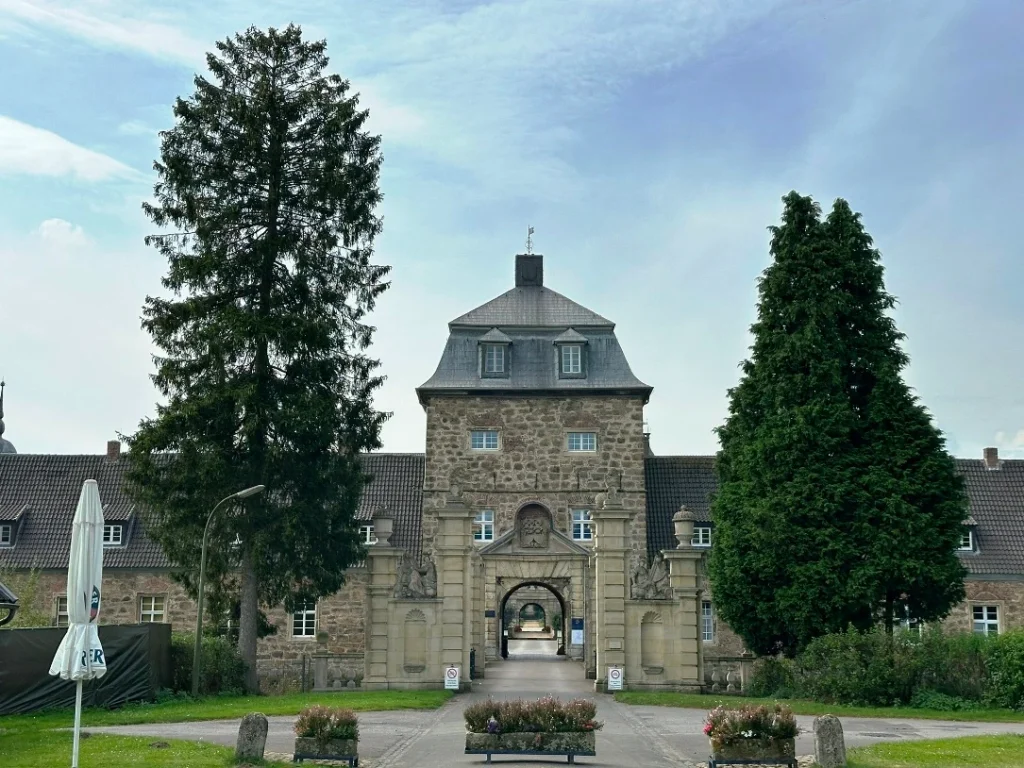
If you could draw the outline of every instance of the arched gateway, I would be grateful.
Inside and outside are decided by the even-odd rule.
[[[416,537],[404,537],[402,549],[390,545],[392,522],[386,509],[374,514],[375,544],[369,549],[364,687],[371,688],[439,688],[448,669],[458,667],[463,686],[468,685],[471,660],[477,677],[502,657],[505,609],[515,593],[539,587],[555,595],[565,658],[602,688],[610,666],[623,667],[627,687],[697,689],[700,682],[698,551],[691,546],[692,519],[677,520],[680,548],[664,552],[664,562],[649,564],[645,495],[643,410],[652,390],[632,374],[609,320],[544,287],[541,255],[517,256],[515,288],[450,322],[450,335],[435,375],[416,391],[428,417],[420,528]]]

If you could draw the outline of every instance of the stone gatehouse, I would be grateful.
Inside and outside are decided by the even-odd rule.
[[[365,565],[350,570],[343,590],[291,615],[279,607],[268,614],[279,630],[259,643],[262,676],[294,679],[325,634],[325,648],[368,687],[438,687],[445,667],[456,665],[466,673],[474,650],[477,674],[485,674],[485,661],[501,657],[510,620],[528,603],[542,607],[562,654],[581,663],[581,672],[603,686],[609,666],[622,666],[627,687],[692,689],[725,683],[744,651],[737,637],[717,618],[702,564],[715,536],[709,501],[716,483],[712,456],[654,456],[642,416],[653,389],[633,375],[611,321],[544,286],[542,256],[518,255],[513,289],[453,320],[435,373],[416,391],[427,416],[425,454],[370,454],[363,459],[372,478],[358,509],[368,556]],[[57,624],[67,621],[64,587],[72,518],[81,483],[97,479],[111,538],[105,557],[105,622],[165,621],[187,631],[195,622],[195,606],[170,577],[170,564],[145,531],[144,518],[122,491],[124,463],[116,440],[99,456],[21,455],[5,440],[0,455],[0,568],[15,575],[39,571],[35,605]],[[980,460],[958,459],[972,503],[961,555],[970,572],[967,600],[948,619],[951,625],[986,633],[1024,624],[1024,460],[1000,460],[993,448]],[[3,399],[0,393],[0,441],[3,435]]]

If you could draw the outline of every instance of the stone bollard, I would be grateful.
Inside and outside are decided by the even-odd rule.
[[[260,762],[264,759],[264,755],[268,730],[268,719],[261,713],[250,713],[243,717],[239,728],[236,746],[235,758],[236,762]]]
[[[813,725],[815,754],[816,764],[822,768],[845,768],[847,764],[844,738],[842,726],[840,720],[832,715],[825,715],[816,718]]]

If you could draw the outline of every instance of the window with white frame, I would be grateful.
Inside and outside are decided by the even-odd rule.
[[[564,344],[560,346],[561,356],[561,373],[569,375],[577,375],[582,373],[582,346],[574,344]]]
[[[60,627],[65,627],[69,626],[68,606],[68,598],[65,596],[58,596],[56,600],[55,611],[55,626]]]
[[[359,530],[360,539],[363,544],[367,546],[372,546],[376,544],[377,540],[374,534],[374,526],[371,524],[363,524],[365,525],[360,525]]]
[[[119,546],[123,545],[123,525],[119,524],[104,524],[103,529],[102,542],[104,547]]]
[[[579,541],[591,541],[593,537],[592,518],[590,510],[586,509],[571,509],[572,519],[572,539]]]
[[[713,642],[715,638],[714,631],[714,617],[712,603],[709,601],[702,601],[701,610],[701,629],[703,642]]]
[[[569,432],[567,438],[567,447],[569,452],[595,452],[597,447],[597,440],[595,432]]]
[[[693,531],[691,541],[691,545],[695,547],[711,547],[711,526],[707,525],[695,525]]]
[[[973,551],[973,531],[969,528],[961,533],[960,543],[958,549],[961,551]]]
[[[292,637],[311,638],[316,636],[316,629],[317,611],[315,603],[306,602],[297,610],[293,612]]]
[[[499,432],[496,430],[471,430],[471,449],[476,450],[480,450],[495,451],[499,449]]]
[[[972,606],[973,614],[973,633],[993,636],[998,635],[999,631],[998,606],[993,606],[976,605]]]
[[[0,546],[11,546],[13,539],[13,524],[0,524]]]
[[[483,371],[484,375],[501,376],[507,372],[506,357],[506,345],[502,344],[485,344],[483,347]]]
[[[481,510],[476,516],[474,520],[474,529],[473,533],[475,541],[492,541],[494,538],[494,514],[493,510]]]
[[[156,595],[154,596],[140,596],[140,608],[139,619],[140,623],[163,623],[165,620],[165,596]]]

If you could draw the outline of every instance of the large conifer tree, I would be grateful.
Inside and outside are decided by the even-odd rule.
[[[154,202],[143,209],[164,232],[145,239],[169,261],[163,284],[173,297],[146,299],[143,324],[160,351],[153,380],[166,400],[129,441],[133,494],[151,513],[151,532],[180,571],[179,577],[194,595],[203,525],[214,503],[232,492],[261,483],[267,491],[217,515],[207,569],[216,597],[236,588],[240,601],[239,647],[248,667],[247,686],[256,688],[256,644],[260,605],[291,605],[334,592],[343,584],[345,568],[364,557],[354,516],[366,478],[360,469],[359,453],[378,447],[384,415],[373,408],[372,395],[381,383],[377,361],[366,355],[373,329],[366,322],[390,268],[372,264],[374,238],[382,226],[374,211],[379,199],[380,139],[364,131],[366,116],[345,80],[326,72],[325,42],[304,42],[299,27],[280,30],[251,30],[219,43],[206,60],[212,77],[196,76],[193,96],[175,101],[175,127],[163,133]]]
[[[967,508],[966,496],[943,438],[900,375],[908,360],[899,345],[903,338],[888,313],[896,301],[885,290],[880,256],[857,216],[842,199],[823,222],[818,204],[793,192],[786,196],[781,226],[771,228],[773,262],[763,273],[751,358],[743,363],[741,382],[730,391],[729,417],[717,431],[722,443],[717,463],[720,487],[711,507],[716,534],[707,569],[719,615],[758,653],[796,652],[815,636],[853,626],[865,629],[879,622],[890,628],[905,615],[928,622],[942,617],[963,597],[963,568],[955,554]]]

